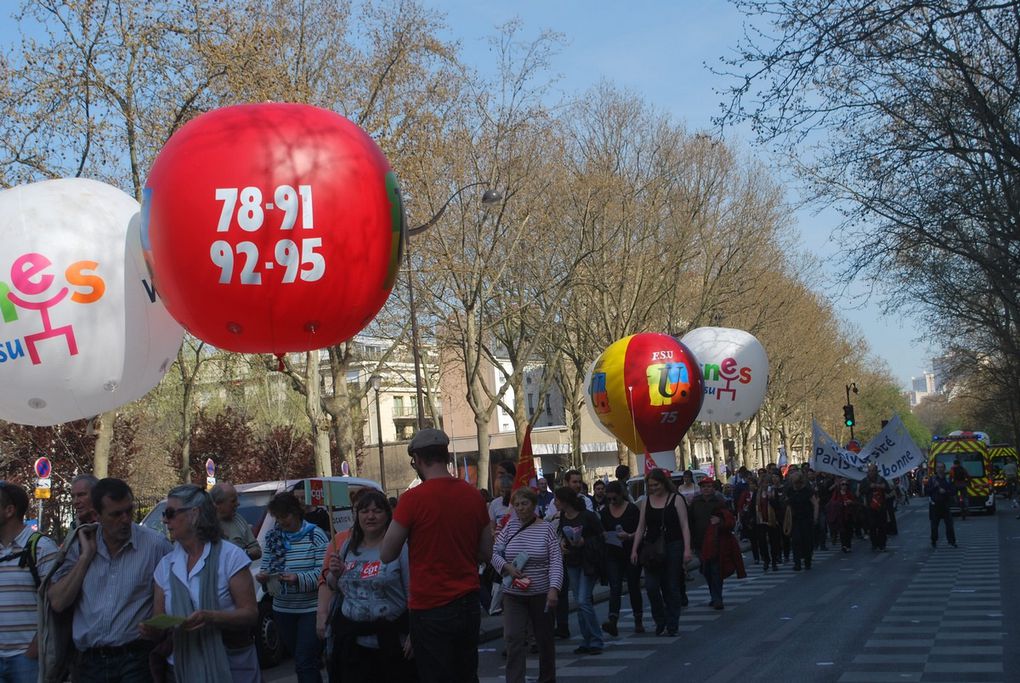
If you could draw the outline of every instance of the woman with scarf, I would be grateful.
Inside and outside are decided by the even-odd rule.
[[[320,662],[322,643],[316,632],[316,618],[319,576],[329,539],[319,527],[304,519],[304,507],[293,492],[282,492],[273,497],[268,506],[268,512],[276,519],[276,526],[267,534],[260,572],[255,578],[266,586],[273,598],[273,618],[280,636],[288,650],[293,654],[298,683],[321,683]]]
[[[407,600],[409,584],[408,553],[406,544],[397,560],[384,564],[379,559],[380,544],[392,519],[392,510],[384,494],[374,489],[365,489],[355,502],[355,519],[350,538],[329,559],[325,579],[328,586],[342,594],[339,613],[333,615],[330,635],[332,642],[330,670],[346,683],[385,681],[389,683],[408,683],[418,680],[410,643]]]
[[[181,485],[170,491],[163,517],[176,543],[173,550],[161,560],[154,574],[153,616],[169,615],[185,619],[173,632],[173,653],[170,659],[174,679],[180,683],[259,683],[261,675],[251,634],[258,617],[254,586],[249,569],[251,560],[240,548],[223,540],[220,524],[210,496],[197,485]],[[142,636],[158,640],[159,630],[141,625]]]

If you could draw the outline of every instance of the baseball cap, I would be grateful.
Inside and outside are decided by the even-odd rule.
[[[414,435],[408,446],[408,452],[411,453],[426,448],[434,446],[449,446],[449,438],[443,431],[432,428],[427,428],[419,431]]]
[[[700,486],[708,485],[715,486],[716,482],[715,478],[709,477],[705,477],[700,480],[699,483]]]

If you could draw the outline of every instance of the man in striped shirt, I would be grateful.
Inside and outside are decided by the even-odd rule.
[[[157,532],[132,522],[134,499],[130,487],[120,479],[106,478],[100,480],[91,491],[92,502],[99,519],[98,528],[86,527],[78,535],[79,541],[69,548],[65,561],[57,571],[49,591],[51,607],[58,612],[73,609],[73,640],[77,651],[76,670],[78,683],[131,683],[151,681],[148,659],[153,643],[140,639],[138,624],[152,616],[153,578],[156,565],[172,549],[169,541]]]
[[[50,539],[42,535],[38,540],[33,554],[30,541],[34,531],[23,523],[29,502],[26,491],[16,484],[0,481],[0,680],[16,683],[35,683],[38,676],[38,652],[36,646],[38,577],[46,576],[56,556],[58,546]]]

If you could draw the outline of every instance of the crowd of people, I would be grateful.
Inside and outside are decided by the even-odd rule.
[[[740,469],[725,483],[685,471],[677,484],[661,469],[647,473],[634,501],[626,466],[617,468],[615,481],[593,481],[590,494],[579,470],[565,471],[558,487],[540,478],[537,490],[515,486],[515,463],[500,463],[495,469],[495,497],[487,497],[449,472],[449,438],[440,429],[419,430],[408,447],[411,465],[423,483],[401,495],[398,506],[376,489],[363,489],[353,500],[353,525],[330,538],[293,492],[279,492],[267,506],[274,524],[260,544],[238,510],[237,491],[224,482],[207,491],[191,484],[171,489],[162,515],[170,538],[134,522],[135,500],[128,483],[116,478],[75,477],[71,489],[76,519],[62,548],[24,524],[29,495],[18,484],[0,483],[0,681],[27,682],[62,679],[61,663],[38,655],[36,606],[43,595],[47,608],[70,619],[72,641],[68,660],[75,682],[260,682],[262,677],[253,636],[259,617],[256,582],[273,597],[273,618],[301,683],[321,683],[323,662],[330,681],[453,682],[477,680],[479,630],[483,611],[503,616],[507,682],[524,682],[528,654],[538,656],[538,682],[556,680],[556,638],[570,638],[569,601],[576,603],[577,655],[600,655],[606,636],[619,636],[624,593],[633,616],[633,633],[644,633],[647,615],[656,635],[676,636],[692,570],[702,572],[714,610],[724,610],[723,580],[746,575],[739,539],[747,540],[755,564],[768,573],[791,561],[793,571],[811,570],[814,551],[833,543],[848,553],[866,535],[874,552],[885,551],[888,535],[897,533],[895,507],[912,493],[928,495],[933,548],[943,524],[949,545],[957,545],[949,504],[959,496],[959,478],[941,464],[924,480],[887,483],[873,467],[859,483],[802,468]],[[608,619],[598,622],[592,597],[599,582],[610,587]]]

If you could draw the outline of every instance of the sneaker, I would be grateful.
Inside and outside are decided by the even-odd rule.
[[[591,654],[591,649],[586,646],[582,645],[574,649],[572,653],[580,655],[585,654]]]

